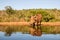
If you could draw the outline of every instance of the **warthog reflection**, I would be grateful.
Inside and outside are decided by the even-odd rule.
[[[21,27],[15,27],[17,28],[13,27],[7,27],[5,31],[5,36],[12,36],[10,35],[14,32],[15,33],[21,31],[19,32],[25,33],[32,34],[30,35],[37,36],[41,36],[42,34],[41,30],[39,28],[38,30],[31,27],[27,28],[30,30],[28,32],[26,29],[26,32],[23,28],[24,31],[23,32]],[[20,28],[21,28],[21,29],[20,30]]]
[[[30,34],[34,36],[41,36],[42,35],[42,31],[39,29],[37,30],[33,28],[30,28]]]

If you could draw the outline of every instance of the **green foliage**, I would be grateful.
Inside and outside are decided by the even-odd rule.
[[[43,16],[42,21],[48,22],[53,19],[55,18],[53,14],[48,13],[45,11],[41,11],[43,10],[39,11],[38,10],[37,15],[38,13],[43,15],[42,16],[42,18]]]
[[[0,16],[0,22],[13,22],[11,21],[16,22],[18,21],[19,22],[21,18],[23,18],[27,21],[29,21],[31,16],[33,16],[37,14],[42,14],[42,21],[45,22],[52,22],[59,21],[60,19],[60,10],[54,9],[29,9],[25,10],[27,9],[19,10],[15,10],[10,6],[6,6],[5,9],[7,10],[3,11],[4,10],[0,11],[1,15]],[[58,17],[58,18],[57,19],[57,17]]]
[[[6,13],[9,15],[11,15],[15,13],[15,12],[12,8],[11,6],[6,6],[5,9],[6,9]]]
[[[56,18],[52,15],[49,15],[49,14],[45,16],[43,20],[46,22],[48,22],[53,19],[54,19]]]

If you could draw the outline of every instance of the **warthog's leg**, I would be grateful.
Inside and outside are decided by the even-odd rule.
[[[39,24],[39,28],[41,31],[41,20]]]
[[[41,29],[41,21],[39,22],[37,22],[37,29]]]
[[[35,22],[33,22],[33,28],[35,28]]]
[[[37,29],[39,29],[39,24],[38,23],[40,22],[37,22]]]

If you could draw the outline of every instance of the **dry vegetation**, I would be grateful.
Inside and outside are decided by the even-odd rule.
[[[42,14],[43,18],[42,21],[45,22],[53,22],[60,21],[60,10],[56,9],[30,9],[24,10],[26,9],[20,10],[16,10],[12,9],[9,5],[6,9],[7,10],[1,10],[0,13],[0,22],[18,22],[22,20],[22,21],[26,20],[24,21],[29,21],[30,17],[39,13]],[[11,8],[8,8],[9,7]]]

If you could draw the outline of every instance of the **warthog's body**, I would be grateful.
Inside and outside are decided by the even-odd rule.
[[[40,24],[41,26],[42,16],[41,14],[38,14],[34,16],[31,16],[31,20],[30,20],[33,25],[33,29],[34,28],[36,23],[37,27],[37,29]]]
[[[31,17],[30,21],[33,26],[34,29],[35,26],[35,20],[34,16],[31,16]]]
[[[37,26],[37,28],[40,24],[41,27],[42,15],[41,14],[37,14],[36,17],[35,22],[36,20]]]

